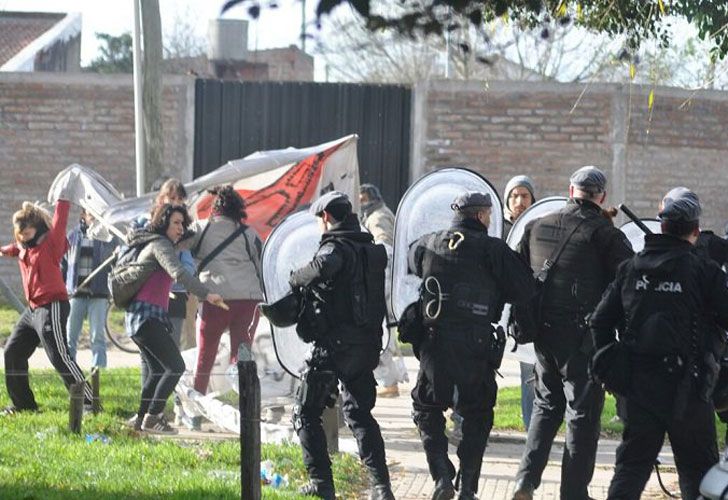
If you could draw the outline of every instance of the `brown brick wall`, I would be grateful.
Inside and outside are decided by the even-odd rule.
[[[12,237],[11,216],[23,200],[45,200],[50,184],[57,173],[71,163],[78,163],[95,169],[126,195],[133,195],[135,187],[135,166],[133,90],[131,75],[117,76],[0,73],[0,164],[2,171],[0,178],[0,242],[7,243]],[[165,146],[164,169],[170,174],[187,180],[191,179],[194,105],[194,78],[166,77],[163,95],[164,137]],[[16,263],[4,262],[0,270],[3,276],[17,283]]]
[[[642,216],[655,216],[658,199],[671,187],[685,185],[697,191],[704,204],[703,227],[722,231],[728,216],[728,93],[714,92],[693,93],[657,87],[651,116],[647,105],[650,88],[594,85],[585,89],[581,85],[545,83],[495,82],[486,87],[482,83],[437,81],[417,85],[413,117],[412,178],[439,167],[464,164],[486,176],[501,193],[508,178],[524,172],[535,179],[540,197],[566,194],[570,172],[584,165],[592,164],[602,167],[609,176],[610,202],[615,203],[627,202]]]

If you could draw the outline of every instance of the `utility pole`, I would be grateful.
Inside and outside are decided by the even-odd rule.
[[[145,157],[143,121],[142,90],[142,77],[141,73],[142,67],[140,39],[141,35],[140,22],[140,9],[139,0],[132,0],[134,13],[133,54],[134,109],[135,135],[136,184],[136,197],[142,196],[145,192]]]
[[[145,148],[145,188],[148,189],[154,181],[162,175],[163,152],[164,148],[163,139],[162,110],[162,67],[163,61],[161,23],[159,0],[140,0],[143,37],[143,105]]]

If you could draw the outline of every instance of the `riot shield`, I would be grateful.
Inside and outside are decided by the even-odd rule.
[[[490,194],[493,203],[490,226],[488,232],[491,236],[500,238],[503,230],[503,213],[501,201],[496,190],[485,178],[470,170],[458,167],[450,167],[437,170],[422,177],[409,187],[402,199],[397,210],[395,225],[391,295],[391,306],[394,317],[399,318],[407,305],[417,300],[421,279],[408,272],[408,251],[411,244],[425,234],[445,229],[451,225],[454,213],[450,207],[457,195],[467,191],[475,191]]]
[[[523,236],[526,225],[533,220],[537,219],[559,210],[565,206],[568,198],[564,197],[554,196],[540,200],[527,209],[514,223],[506,241],[511,249],[516,250],[520,243]],[[532,343],[521,345],[514,351],[514,339],[508,335],[506,347],[506,355],[521,362],[534,364],[536,360],[534,348]],[[505,329],[507,329],[510,317],[510,304],[506,304],[499,324]]]
[[[286,295],[292,290],[287,282],[291,272],[303,266],[313,258],[318,248],[321,236],[316,217],[305,211],[299,211],[288,216],[273,229],[265,243],[262,253],[262,272],[265,297],[268,303],[272,303]],[[283,328],[271,325],[273,344],[276,356],[282,367],[294,377],[298,377],[310,355],[312,344],[306,344],[297,335],[295,325]]]
[[[289,294],[291,290],[288,281],[291,272],[302,267],[312,260],[319,246],[321,234],[316,218],[307,211],[299,211],[288,216],[273,229],[264,245],[262,253],[262,268],[264,291],[267,303],[271,304]],[[278,327],[271,324],[273,345],[277,359],[283,368],[294,377],[299,377],[314,345],[305,343],[296,334],[296,325],[285,327]],[[388,329],[384,329],[382,341],[384,348],[389,341]]]
[[[620,229],[631,243],[633,251],[636,253],[640,252],[644,247],[645,233],[635,222],[630,220],[621,226]],[[659,220],[644,218],[640,219],[647,227],[651,232],[657,234],[661,233],[661,225]]]

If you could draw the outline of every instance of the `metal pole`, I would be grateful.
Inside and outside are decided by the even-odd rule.
[[[145,191],[145,161],[142,100],[142,58],[140,38],[141,37],[140,18],[140,5],[139,0],[132,0],[134,12],[133,55],[134,108],[135,124],[135,147],[136,169],[136,196],[138,197],[143,195]]]

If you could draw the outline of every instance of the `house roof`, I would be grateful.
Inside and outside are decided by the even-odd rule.
[[[2,66],[35,40],[65,18],[66,14],[58,13],[22,12],[0,11],[0,66]]]

